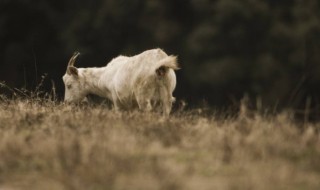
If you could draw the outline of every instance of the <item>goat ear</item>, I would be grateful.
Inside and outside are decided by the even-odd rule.
[[[78,76],[78,69],[77,68],[73,66],[69,66],[67,70],[67,74],[71,75]]]

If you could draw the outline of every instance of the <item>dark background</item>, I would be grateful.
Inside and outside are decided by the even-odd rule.
[[[77,67],[103,66],[114,57],[120,54],[135,55],[147,49],[160,47],[170,54],[178,55],[181,68],[177,73],[178,84],[174,95],[180,100],[184,99],[191,106],[205,103],[213,107],[219,108],[237,105],[244,94],[248,94],[251,101],[261,100],[264,107],[270,107],[303,109],[308,98],[314,111],[319,109],[320,93],[320,5],[319,0],[129,0],[17,0],[0,0],[0,80],[13,87],[34,90],[44,73],[48,75],[44,85],[44,90],[51,90],[51,79],[55,82],[59,99],[63,98],[64,88],[61,78],[65,72],[68,60],[76,49],[82,53],[77,63]]]

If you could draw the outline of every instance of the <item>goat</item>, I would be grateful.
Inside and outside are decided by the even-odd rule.
[[[151,49],[131,57],[123,56],[121,55],[111,60],[106,66],[98,68],[77,68],[73,65],[80,53],[79,52],[75,52],[69,61],[65,75],[63,76],[63,80],[65,87],[65,95],[64,100],[67,102],[80,102],[89,94],[93,94],[107,98],[113,103],[115,110],[129,110],[137,108],[143,111],[160,110],[163,114],[168,116],[172,108],[172,104],[175,99],[172,94],[176,86],[176,76],[174,70],[180,69],[178,67],[176,56],[168,56],[165,52],[160,49]]]

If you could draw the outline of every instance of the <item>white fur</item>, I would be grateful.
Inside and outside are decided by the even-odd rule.
[[[62,77],[65,85],[65,101],[70,102],[78,102],[84,99],[87,94],[95,94],[110,99],[113,103],[116,110],[129,110],[134,108],[138,108],[145,111],[149,111],[158,108],[167,116],[170,112],[174,98],[172,95],[176,85],[176,76],[174,70],[178,69],[176,61],[176,57],[170,56],[160,49],[151,49],[143,52],[133,57],[119,56],[115,58],[104,67],[98,68],[75,68],[70,62],[73,58],[73,64],[77,55],[70,60],[66,74]],[[159,68],[163,68],[162,73],[158,74]]]

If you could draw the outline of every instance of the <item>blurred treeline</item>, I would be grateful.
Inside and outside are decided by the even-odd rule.
[[[177,73],[178,83],[175,95],[179,99],[184,99],[193,106],[204,101],[213,106],[232,106],[238,103],[244,94],[248,94],[251,100],[260,100],[265,107],[287,107],[304,108],[307,99],[316,110],[320,102],[320,2],[316,0],[130,0],[18,0],[0,0],[0,79],[11,86],[32,89],[39,83],[41,75],[45,73],[55,82],[58,94],[63,97],[63,83],[61,79],[69,58],[76,49],[83,54],[77,63],[78,67],[102,66],[119,54],[134,55],[148,49],[160,47],[170,54],[178,55],[181,68]],[[50,79],[45,88],[51,89]]]

